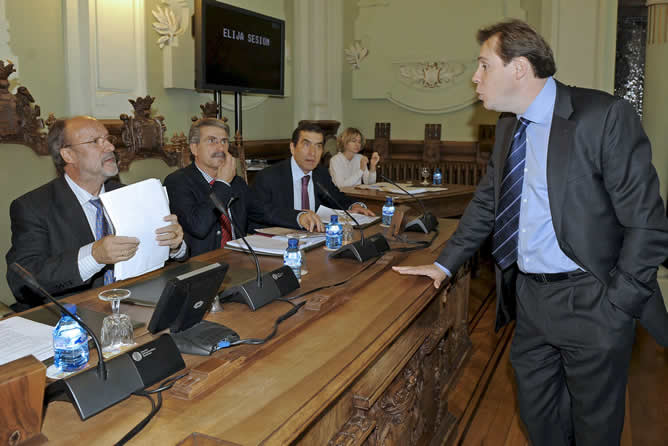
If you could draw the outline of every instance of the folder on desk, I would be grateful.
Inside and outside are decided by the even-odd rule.
[[[282,256],[287,247],[289,237],[285,236],[278,236],[270,237],[254,234],[249,236],[245,237],[247,241],[256,253],[260,255]],[[325,238],[324,234],[315,234],[311,236],[303,238],[299,238],[299,245],[300,249],[309,250],[321,245],[325,243]],[[227,243],[225,248],[239,251],[248,252],[248,249],[242,239],[236,239]]]

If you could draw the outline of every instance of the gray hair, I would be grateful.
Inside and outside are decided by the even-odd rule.
[[[47,138],[47,143],[48,149],[57,170],[61,176],[64,172],[64,168],[66,164],[59,151],[66,145],[65,140],[65,131],[66,121],[62,119],[59,119],[50,127]]]
[[[230,130],[228,125],[223,121],[219,119],[215,118],[203,118],[193,123],[189,131],[188,140],[190,144],[198,144],[200,141],[200,129],[203,127],[217,127],[226,131],[229,138],[230,136]]]

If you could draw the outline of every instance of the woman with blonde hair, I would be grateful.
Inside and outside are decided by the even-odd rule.
[[[339,188],[358,185],[362,183],[367,184],[372,184],[376,182],[376,169],[379,162],[380,158],[377,152],[373,152],[370,160],[365,156],[359,153],[365,145],[365,139],[360,130],[353,128],[346,128],[337,139],[337,145],[340,152],[331,158],[329,166],[329,170],[333,181]]]

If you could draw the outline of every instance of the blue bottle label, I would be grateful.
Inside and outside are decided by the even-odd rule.
[[[333,224],[331,223],[327,225],[326,234],[326,247],[331,250],[335,250],[339,249],[342,245],[342,227],[338,224]]]

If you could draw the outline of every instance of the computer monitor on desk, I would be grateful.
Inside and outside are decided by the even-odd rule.
[[[183,353],[202,355],[209,355],[239,339],[238,335],[229,328],[219,324],[203,320],[204,315],[211,306],[216,296],[228,269],[228,265],[223,263],[214,263],[168,280],[165,286],[148,326],[148,330],[154,334],[169,327],[172,336],[179,349]]]

